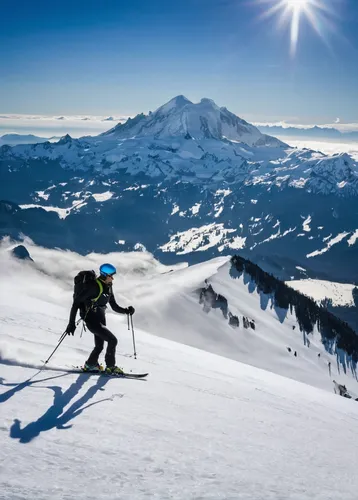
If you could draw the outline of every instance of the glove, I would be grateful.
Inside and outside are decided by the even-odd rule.
[[[135,312],[135,310],[133,306],[128,306],[130,307],[126,308],[126,314],[131,315],[133,315]]]
[[[74,323],[69,323],[65,331],[68,335],[74,335],[75,330],[76,328],[76,324]]]

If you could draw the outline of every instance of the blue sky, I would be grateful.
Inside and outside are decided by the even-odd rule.
[[[297,51],[294,57],[290,53],[290,28],[278,29],[278,16],[262,19],[260,15],[280,0],[267,0],[264,4],[257,0],[181,0],[177,3],[166,0],[63,0],[56,2],[37,0],[17,0],[15,9],[13,0],[0,0],[0,113],[130,115],[154,109],[177,94],[184,94],[194,102],[205,96],[245,118],[254,121],[274,121],[283,119],[292,123],[332,123],[338,116],[342,122],[358,122],[358,0],[314,0],[334,6],[336,16],[330,18],[337,32],[324,29],[325,44],[305,19],[301,22]]]

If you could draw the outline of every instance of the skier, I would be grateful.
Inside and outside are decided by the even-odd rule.
[[[106,373],[113,374],[119,374],[124,373],[122,369],[116,366],[115,361],[115,355],[117,343],[117,339],[111,331],[106,328],[106,323],[105,310],[108,303],[115,312],[122,314],[133,315],[135,311],[134,307],[130,306],[126,308],[121,307],[117,304],[112,291],[112,283],[117,269],[111,264],[106,263],[100,266],[100,276],[96,279],[89,281],[85,288],[78,295],[74,294],[74,299],[70,314],[69,322],[65,332],[69,335],[73,335],[76,328],[76,315],[79,308],[80,315],[87,327],[94,335],[94,340],[95,346],[84,366],[84,371],[101,371],[98,361],[99,356],[103,349],[105,340],[108,344],[105,356],[106,368]]]

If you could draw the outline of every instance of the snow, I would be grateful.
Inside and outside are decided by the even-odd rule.
[[[335,307],[343,306],[354,307],[354,301],[352,292],[356,285],[350,284],[337,283],[324,280],[308,279],[303,280],[297,280],[286,282],[287,285],[314,299],[315,301],[320,302],[327,298],[332,300],[332,305]]]
[[[300,189],[304,188],[308,180],[309,179],[302,178],[302,177],[298,179],[294,179],[290,182],[290,186],[294,187],[298,189]]]
[[[197,203],[194,205],[189,209],[192,213],[192,215],[194,215],[198,214],[201,206],[201,203]]]
[[[279,238],[282,236],[281,233],[280,229],[278,229],[277,233],[275,233],[271,235],[267,238],[261,242],[260,243],[260,244],[265,243],[274,239]]]
[[[274,233],[267,238],[263,240],[260,242],[255,243],[251,248],[251,249],[255,248],[255,246],[263,244],[273,240],[282,238],[296,230],[296,227],[287,229],[282,234],[281,232],[281,228],[279,227],[276,233]],[[280,226],[280,222],[278,220],[274,227]],[[254,224],[253,227],[257,225],[258,224]],[[259,231],[259,232],[255,234],[258,234],[262,231]]]
[[[45,199],[47,201],[50,195],[49,194],[45,194],[45,191],[38,191],[35,193],[39,196],[38,197]]]
[[[218,224],[212,223],[198,227],[194,227],[186,231],[179,232],[171,236],[169,242],[159,247],[164,252],[175,252],[179,255],[183,255],[195,251],[204,251],[223,242],[228,234],[236,231],[236,229],[225,229],[223,223]]]
[[[146,252],[146,247],[142,244],[138,242],[134,246],[134,250],[141,252]]]
[[[214,194],[214,196],[220,196],[225,197],[232,193],[233,192],[229,189],[218,189]]]
[[[310,193],[335,194],[341,197],[357,194],[357,162],[347,154],[326,155],[310,150],[293,149],[271,137],[262,135],[258,129],[206,98],[196,105],[185,99],[174,100],[164,114],[165,107],[135,122],[131,126],[112,129],[103,135],[56,143],[49,148],[40,143],[34,146],[20,145],[13,148],[11,154],[22,160],[30,158],[45,158],[59,161],[63,167],[78,170],[103,170],[102,162],[107,161],[106,172],[115,172],[124,168],[129,175],[146,174],[149,178],[162,177],[169,179],[178,176],[190,182],[206,184],[209,178],[218,182],[234,176],[236,182],[242,182],[246,185],[278,186],[281,190],[289,187],[305,190]],[[225,188],[223,192],[231,193],[231,189]],[[193,140],[188,141],[187,132]]]
[[[78,210],[78,209],[83,207],[87,205],[87,204],[88,203],[83,200],[78,201],[80,202],[74,201],[72,203],[72,210]]]
[[[52,211],[57,213],[60,219],[64,219],[69,215],[70,209],[66,208],[62,208],[51,206],[47,206],[36,204],[23,204],[18,206],[23,209],[40,208],[47,211]]]
[[[92,197],[98,202],[103,202],[108,200],[112,198],[114,194],[113,192],[107,191],[108,192],[98,193],[92,193]]]
[[[351,246],[355,244],[358,238],[358,229],[356,230],[355,230],[351,236],[347,241],[349,246]]]
[[[225,197],[226,197],[233,192],[229,189],[218,189],[214,194],[215,197],[221,197],[219,201],[218,202],[214,204],[214,217],[217,218],[220,216],[224,209]]]
[[[192,103],[183,96],[178,96],[168,102],[152,113],[132,123],[131,127],[114,127],[101,137],[121,139],[152,137],[159,139],[178,137],[189,137],[195,140],[210,139],[232,141],[239,143],[244,143],[250,146],[256,145],[260,146],[279,147],[284,144],[277,139],[264,135],[254,126],[241,119],[226,109],[218,106],[210,99],[204,98],[198,103]],[[188,159],[192,151],[187,146],[180,151],[181,158]],[[191,143],[186,140],[187,145]]]
[[[311,216],[308,216],[304,221],[302,225],[303,229],[303,231],[308,232],[312,231],[311,230],[310,225],[308,224],[310,224],[312,219]]]
[[[314,256],[320,255],[326,252],[334,245],[338,243],[344,239],[350,233],[346,232],[344,232],[339,234],[335,237],[331,239],[330,240],[325,248],[321,249],[322,250],[317,250],[311,253],[306,255],[307,258],[316,257]]]
[[[175,204],[173,204],[173,206],[171,214],[172,215],[177,214],[175,213],[179,212],[180,208]]]
[[[39,500],[74,498],[80,500],[131,499],[262,500],[326,500],[335,499],[356,500],[358,481],[356,473],[356,443],[357,402],[333,395],[332,381],[327,372],[327,360],[332,360],[332,379],[338,377],[334,359],[323,350],[318,338],[313,337],[310,348],[303,346],[301,333],[291,329],[294,319],[289,315],[282,324],[273,308],[260,308],[260,295],[250,292],[243,279],[229,278],[226,259],[217,259],[195,266],[170,271],[145,253],[113,254],[105,257],[115,262],[120,270],[114,285],[119,304],[135,304],[137,311],[134,318],[138,360],[128,357],[132,351],[132,339],[124,317],[108,313],[108,325],[120,339],[118,362],[128,370],[150,372],[147,382],[62,373],[62,367],[83,362],[93,345],[90,332],[66,338],[52,359],[48,370],[39,373],[36,369],[55,347],[67,321],[72,293],[72,279],[75,272],[101,262],[103,256],[94,254],[84,257],[72,253],[42,249],[29,245],[30,253],[46,272],[41,272],[29,264],[11,259],[7,248],[1,252],[0,271],[8,286],[0,288],[0,382],[1,424],[0,430],[1,496],[10,500],[32,498]],[[225,294],[231,309],[256,318],[257,330],[231,329],[218,309],[205,313],[192,293],[209,276],[216,292]],[[218,351],[238,356],[254,364],[265,364],[268,371],[217,355]],[[342,374],[340,379],[349,389],[358,382]],[[287,343],[300,354],[298,358],[289,355],[285,347]],[[201,344],[202,351],[181,343]],[[302,378],[313,385],[302,384],[293,378]],[[272,373],[278,370],[287,377]],[[138,277],[138,269],[146,270]]]
[[[223,211],[224,207],[221,205],[222,206],[214,205],[215,212],[214,217],[217,218],[220,216]]]
[[[245,247],[246,241],[246,237],[235,236],[230,240],[224,243],[222,246],[218,247],[218,249],[221,253],[225,248],[237,249],[241,249]]]
[[[131,186],[127,188],[124,189],[124,191],[136,191],[140,189],[144,189],[148,187],[150,185],[138,185],[134,186]]]

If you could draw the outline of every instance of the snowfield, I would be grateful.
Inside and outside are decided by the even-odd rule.
[[[305,295],[313,298],[317,302],[321,302],[327,299],[332,299],[332,306],[343,306],[354,307],[353,291],[356,285],[341,283],[337,283],[323,280],[309,279],[304,279],[302,280],[295,280],[286,282],[287,285],[297,290]]]
[[[356,500],[358,491],[356,437],[358,403],[336,396],[325,364],[332,359],[332,376],[354,391],[357,382],[349,373],[340,375],[333,356],[326,354],[315,333],[309,348],[302,342],[302,334],[292,329],[294,317],[280,318],[272,307],[261,308],[262,298],[241,280],[229,276],[225,257],[187,268],[162,266],[146,252],[100,255],[92,254],[85,258],[70,252],[43,249],[27,243],[35,264],[14,260],[9,254],[9,245],[0,249],[0,270],[2,278],[0,289],[0,498],[8,500],[116,499],[285,500]],[[54,348],[67,323],[71,299],[72,278],[79,269],[94,267],[104,260],[114,261],[119,270],[114,287],[118,303],[137,307],[134,318],[138,359],[131,357],[132,341],[125,317],[108,313],[108,325],[119,337],[118,364],[128,370],[149,372],[148,380],[127,380],[68,373],[62,370],[84,362],[93,345],[92,333],[77,330],[75,336],[66,338],[52,359],[48,369],[39,373],[38,369]],[[232,329],[224,319],[220,310],[204,311],[193,291],[204,284],[206,277],[218,293],[224,293],[232,310],[256,320],[256,330]],[[285,339],[299,354],[296,359],[286,351]],[[294,378],[311,380],[311,386],[300,382]],[[251,365],[228,357],[249,361]]]

